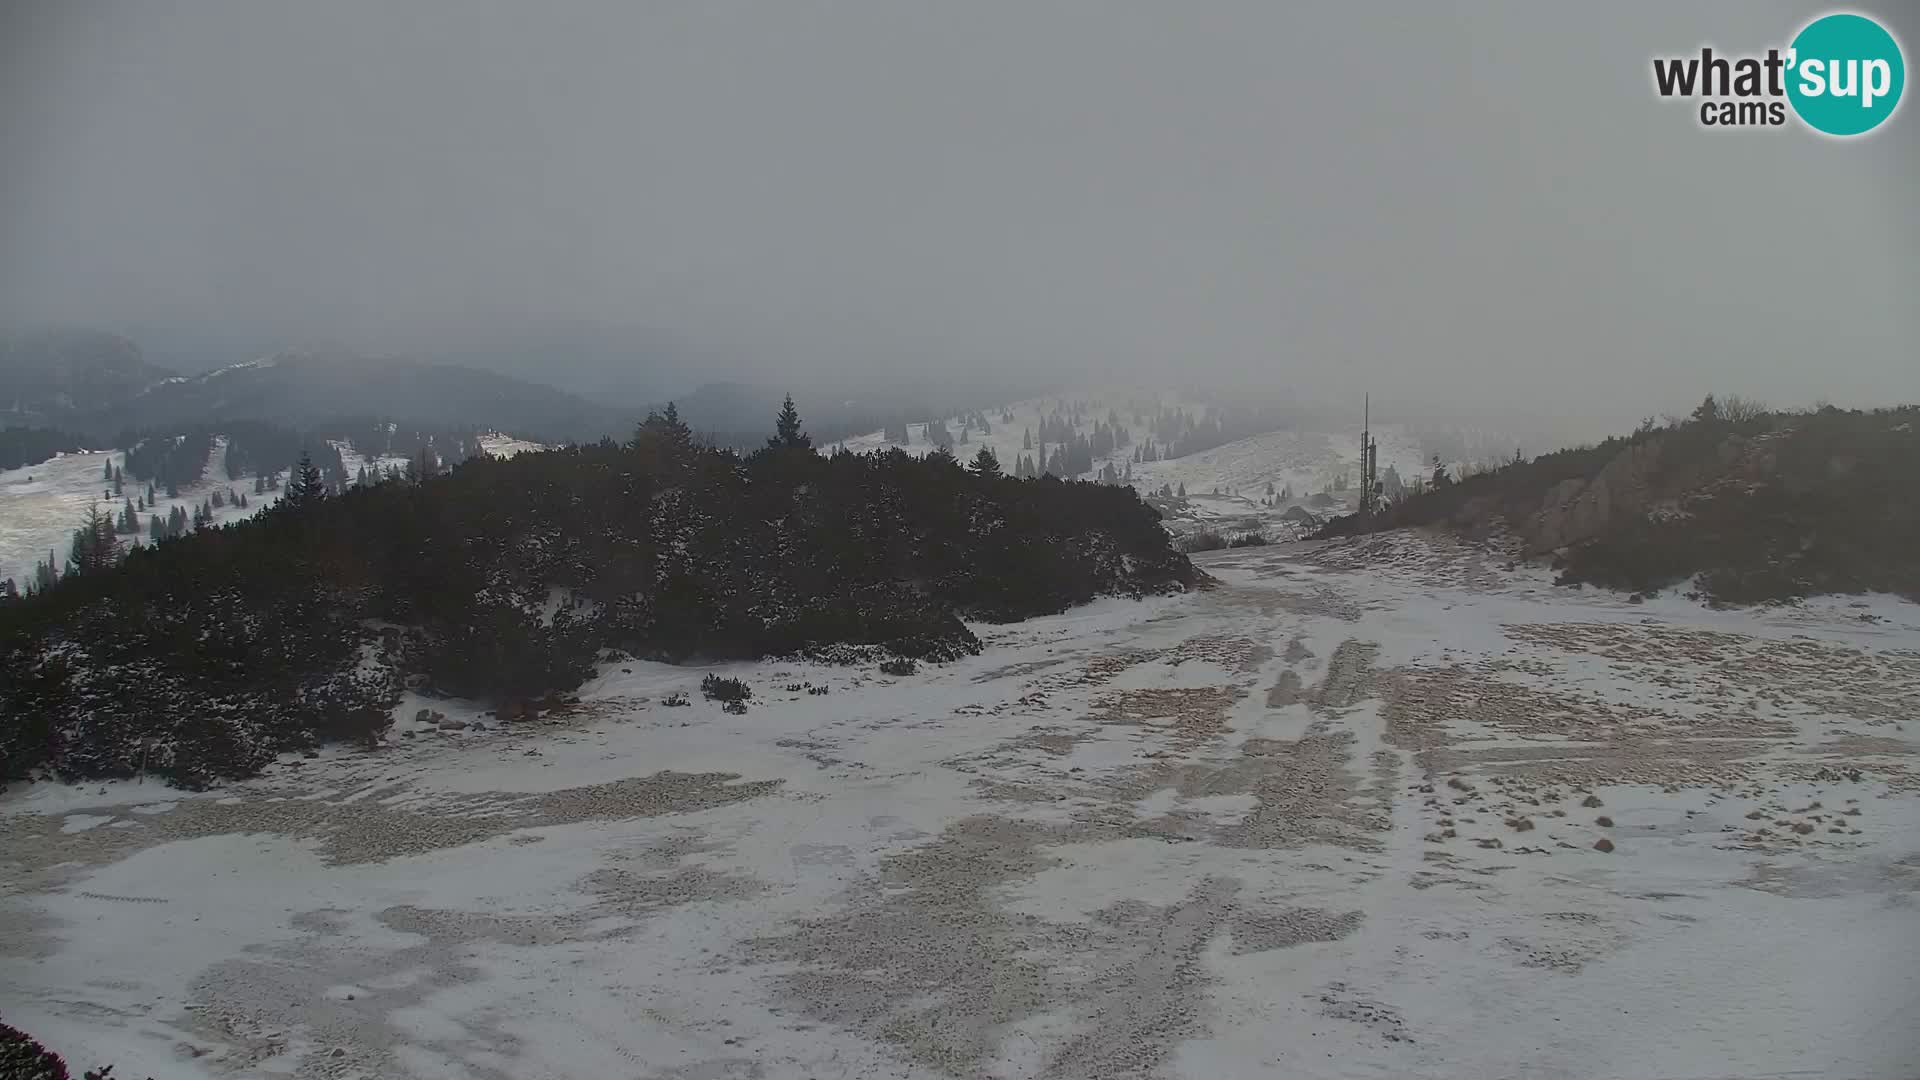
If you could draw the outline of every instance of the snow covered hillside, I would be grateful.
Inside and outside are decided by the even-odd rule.
[[[125,453],[117,450],[62,455],[38,465],[0,471],[0,580],[11,576],[22,589],[32,578],[34,564],[46,560],[50,549],[64,567],[73,532],[91,504],[99,503],[103,509],[117,514],[123,507],[122,499],[102,495],[111,489],[100,481],[105,462],[124,467]],[[254,494],[251,475],[226,480],[226,441],[217,439],[200,483],[181,488],[179,498],[168,500],[163,494],[155,508],[139,513],[143,523],[151,513],[165,519],[174,505],[190,513],[217,490],[245,491],[250,505],[243,509],[230,504],[213,509],[216,525],[243,519],[278,500],[279,491]],[[344,441],[328,440],[340,453],[346,477],[355,477],[362,466],[376,473],[409,467],[405,455],[362,456]],[[509,457],[518,453],[546,449],[544,445],[495,433],[479,437],[482,447],[492,456]],[[145,488],[128,477],[123,492],[130,496]]]
[[[480,436],[479,441],[483,449],[490,455],[497,457],[510,457],[520,453],[540,451],[551,448],[543,444],[515,438],[497,433],[488,433]]]
[[[990,447],[1009,473],[1021,455],[1038,457],[1039,447],[1027,437],[1067,403],[1082,402],[1087,406],[1080,434],[1090,432],[1093,422],[1117,416],[1130,445],[1094,459],[1092,468],[1075,478],[1096,480],[1106,464],[1123,476],[1131,469],[1131,485],[1147,495],[1166,487],[1186,491],[1190,503],[1168,522],[1176,532],[1212,527],[1265,531],[1277,537],[1292,534],[1279,517],[1289,506],[1301,505],[1312,495],[1334,488],[1332,505],[1314,505],[1317,515],[1346,512],[1355,498],[1360,474],[1360,418],[1356,416],[1351,430],[1280,430],[1244,437],[1201,452],[1135,464],[1132,454],[1152,437],[1150,426],[1136,421],[1136,415],[1162,408],[1205,414],[1208,405],[1174,395],[1144,392],[1107,391],[1049,396],[986,411],[990,431],[969,430],[951,449],[964,462],[984,444]],[[1392,467],[1404,481],[1430,474],[1431,466],[1421,439],[1403,425],[1376,426],[1381,476]],[[819,448],[830,453],[838,444],[858,453],[897,446],[917,455],[933,450],[926,423],[907,424],[907,442],[895,442],[880,431]],[[1289,490],[1294,498],[1264,506],[1270,485],[1276,497]],[[944,421],[957,440],[962,426],[958,416]]]
[[[1911,703],[1920,695],[1920,606],[1872,597],[1741,612],[1551,588],[1544,571],[1505,569],[1505,553],[1407,534],[1201,556],[1220,588],[1143,602],[1109,601],[1023,624],[978,627],[985,654],[906,675],[778,662],[712,668],[754,688],[742,716],[700,697],[701,669],[614,663],[568,707],[508,724],[458,701],[409,698],[388,748],[289,756],[265,777],[196,795],[136,782],[24,787],[0,798],[0,922],[9,954],[0,1013],[83,1067],[163,1080],[255,1075],[408,1078],[590,1077],[1565,1077],[1837,1076],[1897,1080],[1912,1076],[1911,1003],[1920,999],[1920,915],[1912,902],[1920,801]]]
[[[47,559],[49,550],[64,569],[73,533],[90,506],[97,504],[105,511],[118,515],[127,499],[146,487],[126,476],[121,498],[111,496],[111,484],[101,480],[105,463],[123,467],[125,456],[120,450],[61,455],[36,465],[0,471],[0,579],[11,577],[22,590],[32,579],[34,565]],[[212,510],[216,525],[246,518],[277,501],[280,492],[252,493],[252,478],[226,479],[226,441],[217,439],[199,483],[179,488],[179,496],[170,500],[162,491],[155,506],[137,514],[143,524],[155,513],[164,520],[175,506],[190,514],[217,490],[245,492],[250,505],[242,509],[230,503]]]

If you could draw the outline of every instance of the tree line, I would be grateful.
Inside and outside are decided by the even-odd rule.
[[[1005,621],[1058,611],[1099,596],[1180,589],[1197,578],[1148,507],[1128,488],[1005,476],[989,451],[964,468],[950,452],[815,453],[789,398],[765,447],[746,455],[702,445],[671,408],[640,423],[631,439],[457,464],[449,470],[334,492],[310,458],[292,472],[280,502],[248,521],[186,532],[123,554],[108,534],[77,571],[30,597],[0,598],[0,775],[114,776],[148,770],[190,785],[251,772],[279,751],[327,739],[376,739],[409,676],[448,694],[502,702],[576,688],[610,651],[669,660],[799,654],[857,656],[865,649],[937,661],[979,650],[963,619]]]

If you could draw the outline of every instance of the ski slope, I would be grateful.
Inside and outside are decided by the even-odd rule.
[[[0,472],[0,579],[11,577],[22,591],[33,578],[33,565],[46,559],[50,549],[64,572],[72,535],[91,506],[98,505],[105,511],[118,516],[126,498],[144,494],[145,484],[125,475],[121,497],[110,496],[111,484],[101,478],[106,462],[124,468],[125,452],[114,450],[60,455],[40,464]],[[218,438],[199,482],[180,489],[178,498],[169,499],[162,490],[154,507],[136,513],[143,524],[155,513],[164,520],[176,505],[191,515],[215,490],[245,492],[249,505],[244,509],[229,503],[213,510],[216,525],[246,518],[277,501],[280,492],[254,493],[252,476],[228,480],[225,471],[226,440]],[[140,542],[148,540],[143,527]]]

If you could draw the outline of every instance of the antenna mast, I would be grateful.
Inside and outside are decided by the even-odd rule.
[[[1377,477],[1377,440],[1372,437],[1370,427],[1370,392],[1363,396],[1362,466],[1360,512],[1362,518],[1370,518],[1376,510],[1376,499],[1381,490]]]

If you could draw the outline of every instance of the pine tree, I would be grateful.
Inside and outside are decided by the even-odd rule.
[[[151,542],[158,543],[165,536],[165,527],[157,514],[152,514],[150,518],[148,532]]]
[[[1022,451],[1033,450],[1032,430],[1029,427],[1023,434]]]
[[[1178,497],[1183,498],[1187,497],[1187,493],[1183,481],[1179,486],[1177,492]]]
[[[9,577],[0,582],[0,602],[10,602],[19,599],[19,593],[13,578]]]
[[[975,474],[984,479],[999,479],[1003,474],[1001,466],[990,446],[983,444],[973,459],[972,468]]]
[[[767,441],[767,447],[777,449],[782,448],[804,450],[810,450],[812,446],[810,437],[801,430],[801,422],[792,397],[788,393],[776,421],[776,435]]]
[[[94,505],[89,510],[80,527],[74,531],[70,550],[69,573],[94,574],[110,569],[117,561],[121,550],[111,517]]]
[[[256,474],[254,489],[254,494],[262,494],[266,491],[265,484],[265,477],[261,474]]]
[[[102,479],[110,483],[114,477],[114,470],[110,460],[104,464]]]
[[[287,486],[286,491],[280,502],[288,508],[297,509],[324,498],[326,493],[324,481],[317,466],[313,463],[310,454],[303,452],[299,463]],[[423,446],[421,459],[423,469],[427,460],[427,451]]]

